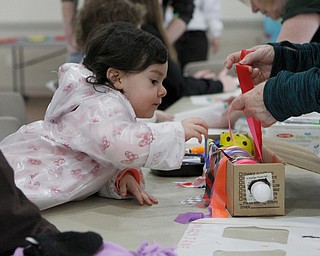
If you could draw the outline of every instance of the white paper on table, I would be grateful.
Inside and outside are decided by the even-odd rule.
[[[300,255],[316,256],[320,255],[320,217],[302,217],[300,218],[273,219],[251,218],[228,218],[224,219],[212,218],[201,219],[190,223],[178,245],[177,252],[177,256],[187,256],[202,255],[200,256],[235,255],[239,256],[246,255],[273,255],[302,256]],[[268,237],[262,241],[225,237],[223,235],[225,231],[234,228],[242,228],[241,238],[246,237],[246,233],[249,233],[253,230],[259,230],[263,232],[267,231],[266,234],[282,234],[286,230],[287,238],[286,243],[280,242],[274,242],[273,237]]]
[[[222,115],[228,107],[227,103],[223,102],[218,102],[220,103],[213,104],[208,106],[185,111],[177,113],[174,116],[174,120],[177,121],[181,121],[188,118],[193,118],[198,117],[202,118],[208,122],[209,126],[213,126],[215,120],[220,119]]]
[[[241,90],[240,89],[236,90],[236,91],[228,93],[222,93],[212,94],[200,95],[190,96],[191,103],[194,105],[206,105],[215,104],[221,102],[230,97],[233,96],[235,97],[240,95],[241,94]]]

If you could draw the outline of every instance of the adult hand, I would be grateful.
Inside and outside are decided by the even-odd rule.
[[[276,122],[276,120],[267,109],[265,106],[263,99],[263,92],[265,84],[260,84],[253,89],[239,96],[235,99],[233,100],[232,105],[232,109],[235,110],[243,110],[243,114],[246,116],[253,117],[259,121],[261,122],[262,127],[268,127]]]
[[[185,141],[187,141],[192,138],[194,137],[197,138],[199,143],[203,142],[202,141],[202,136],[200,135],[204,135],[206,139],[208,136],[208,125],[206,121],[204,119],[200,118],[191,118],[189,119],[185,119],[181,121],[182,125],[184,129],[185,135]]]
[[[253,52],[249,53],[240,61],[240,57],[241,51],[236,52],[229,55],[227,57],[225,60],[225,67],[230,70],[234,64],[238,63],[252,66],[250,70],[252,74],[252,80],[253,84],[257,84],[261,83],[265,81],[269,78],[271,73],[274,56],[274,51],[273,46],[269,45],[259,45],[252,48],[248,50],[253,50]]]
[[[126,173],[121,179],[119,182],[119,186],[120,194],[123,198],[129,194],[134,196],[137,200],[140,205],[142,205],[146,204],[150,206],[158,203],[158,200],[154,197],[150,195],[141,188],[141,187],[135,179],[130,173]]]

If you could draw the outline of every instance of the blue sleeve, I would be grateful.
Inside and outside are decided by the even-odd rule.
[[[312,112],[320,112],[320,70],[317,66],[306,71],[295,73],[287,71],[282,71],[277,74],[277,76],[270,78],[266,83],[264,90],[264,102],[266,107],[276,120],[283,121],[292,116],[298,116]]]
[[[320,67],[320,44],[316,43],[294,44],[287,41],[285,41],[278,43],[270,43],[274,48],[275,54],[274,61],[271,73],[271,77],[276,76],[279,72],[284,70],[288,71],[297,72],[305,71],[311,68],[316,67]]]

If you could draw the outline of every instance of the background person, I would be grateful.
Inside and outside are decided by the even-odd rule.
[[[78,8],[80,8],[83,4],[83,0],[79,5],[79,0],[61,0],[62,4],[62,11],[63,25],[65,37],[67,48],[67,57],[66,62],[75,63],[79,63],[81,60],[83,56],[81,51],[78,47],[76,41],[75,28],[75,24],[77,13]]]
[[[282,24],[281,29],[277,38],[278,42],[286,40],[295,43],[320,42],[320,32],[319,28],[320,24],[320,0],[310,0],[306,1],[302,0],[252,0],[248,1],[242,1],[250,4],[253,13],[260,12],[274,20],[282,19]]]
[[[208,59],[209,51],[211,49],[213,54],[217,53],[219,49],[220,45],[220,39],[223,29],[222,14],[220,0],[194,0],[195,7],[191,21],[188,23],[186,31],[182,34],[180,38],[176,41],[174,45],[177,52],[179,63],[182,70],[188,62],[192,62],[199,61],[203,61]],[[166,19],[173,14],[166,12]]]
[[[185,31],[187,28],[187,24],[191,21],[195,6],[194,5],[194,0],[158,0],[161,5],[162,3],[162,12],[165,13],[167,8],[170,7],[173,9],[173,14],[174,12],[173,18],[169,21],[167,26],[166,29],[168,37],[168,38],[172,44],[176,42]]]

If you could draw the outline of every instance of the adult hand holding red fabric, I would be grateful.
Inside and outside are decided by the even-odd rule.
[[[268,127],[276,122],[276,120],[267,109],[264,103],[263,97],[263,93],[265,84],[260,84],[253,89],[246,93],[240,96],[233,100],[232,105],[232,109],[235,110],[242,110],[244,115],[248,117],[252,116],[253,117],[261,122],[261,126],[264,127]]]
[[[253,138],[256,158],[260,160],[261,161],[263,160],[262,153],[262,137],[261,124],[259,121],[252,117],[247,117],[246,119],[251,132],[251,134]],[[254,88],[253,82],[252,81],[250,72],[251,66],[243,64],[238,63],[236,66],[239,81],[242,92],[244,94],[248,92]],[[244,59],[247,55],[254,52],[254,50],[242,50],[240,54],[240,61]]]
[[[236,52],[229,54],[225,60],[225,65],[227,69],[231,69],[234,64],[238,63],[244,65],[250,65],[249,71],[251,74],[251,79],[253,84],[256,85],[265,81],[269,78],[271,73],[274,56],[274,48],[270,45],[260,45],[251,48],[246,51],[250,51],[246,55],[241,58],[241,51]]]

